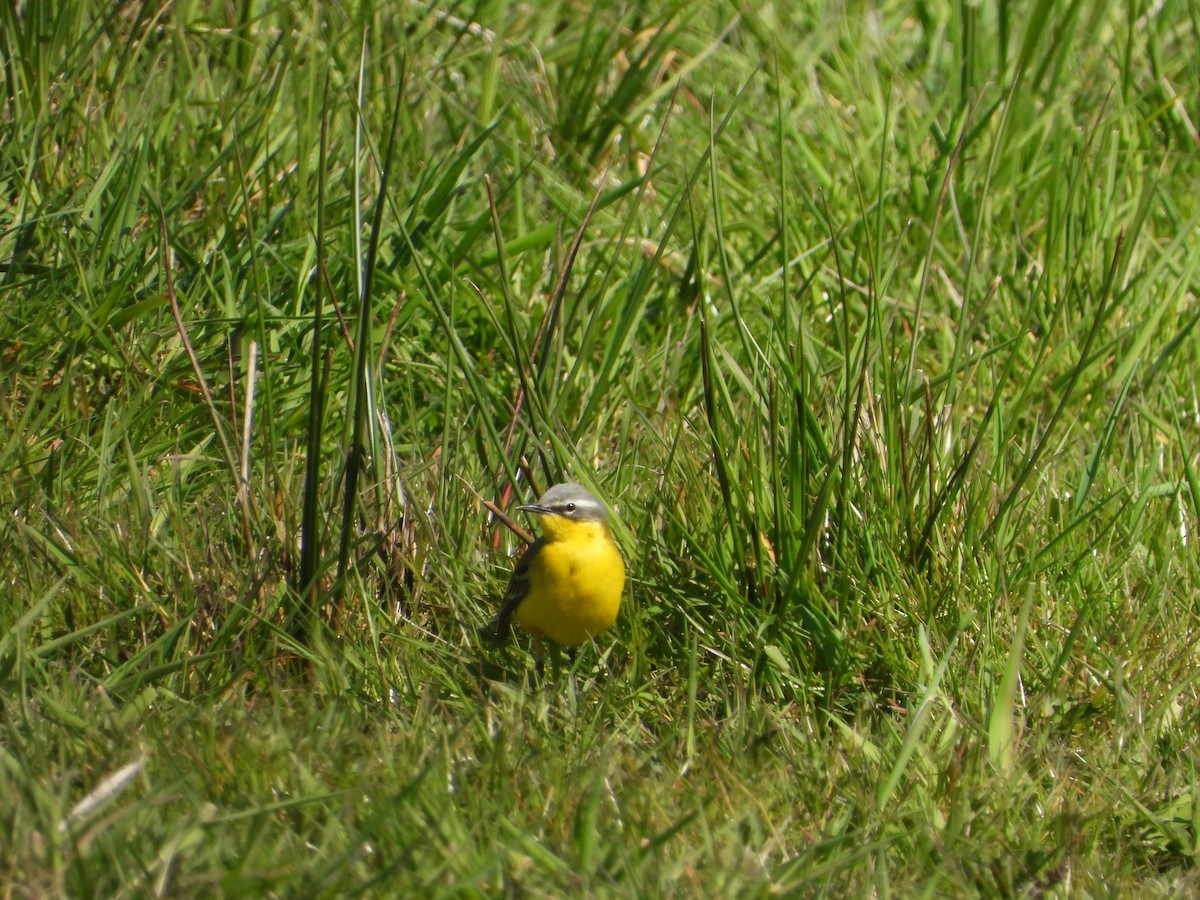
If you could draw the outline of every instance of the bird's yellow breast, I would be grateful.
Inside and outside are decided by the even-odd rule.
[[[624,588],[625,570],[623,560],[605,524],[598,522],[560,522],[546,530],[544,542],[530,564],[528,592],[516,610],[517,621],[525,629],[565,646],[573,646],[583,643],[611,626],[616,620]]]

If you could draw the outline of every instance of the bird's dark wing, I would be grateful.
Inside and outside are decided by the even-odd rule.
[[[540,538],[529,546],[516,565],[504,597],[502,605],[497,615],[490,623],[493,631],[500,640],[506,638],[511,628],[512,618],[521,602],[528,593],[530,585],[530,569],[533,561],[543,546],[544,540]]]

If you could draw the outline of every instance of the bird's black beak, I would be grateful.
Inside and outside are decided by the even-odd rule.
[[[539,504],[530,504],[528,505],[522,505],[517,507],[518,510],[539,515],[549,513],[549,509]]]

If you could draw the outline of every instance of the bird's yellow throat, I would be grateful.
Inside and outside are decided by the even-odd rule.
[[[594,521],[575,521],[556,516],[542,516],[544,536],[530,565],[528,592],[516,610],[516,619],[524,629],[565,646],[573,646],[583,643],[611,626],[617,617],[624,588],[625,572],[624,561],[605,523]]]

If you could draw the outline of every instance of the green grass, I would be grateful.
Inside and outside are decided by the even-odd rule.
[[[1200,418],[1196,388],[1200,240],[1197,9],[1193,3],[684,3],[177,3],[32,2],[0,8],[0,624],[0,891],[14,896],[673,895],[1077,896],[1192,893],[1200,881],[1200,590]],[[510,509],[531,495],[528,472],[541,487],[571,477],[610,503],[632,577],[620,621],[556,680],[532,687],[529,647],[493,648],[478,633],[499,602],[519,544],[483,504]]]

